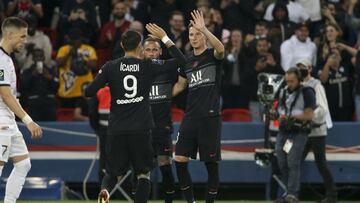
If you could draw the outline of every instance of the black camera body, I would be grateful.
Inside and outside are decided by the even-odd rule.
[[[82,76],[88,74],[89,70],[88,71],[87,63],[84,56],[83,56],[81,52],[80,54],[77,50],[76,52],[72,53],[71,69],[74,73],[74,74],[78,76]]]
[[[255,158],[255,163],[260,166],[265,168],[266,167],[270,166],[271,162],[275,155],[275,153],[273,149],[261,148],[257,148],[259,149],[255,149],[254,160]]]
[[[285,118],[281,118],[280,120],[280,123],[279,130],[283,132],[289,133],[294,132],[303,132],[307,134],[309,134],[313,128],[312,123],[311,121],[305,122],[289,117]]]

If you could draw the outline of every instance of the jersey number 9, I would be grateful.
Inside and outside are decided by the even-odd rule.
[[[131,75],[126,75],[123,80],[124,89],[132,93],[126,93],[124,94],[126,98],[132,98],[136,96],[137,92],[137,80],[135,76]],[[130,83],[130,87],[129,84],[129,80],[131,80]]]

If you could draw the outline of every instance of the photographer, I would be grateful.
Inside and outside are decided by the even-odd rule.
[[[297,65],[303,77],[303,84],[312,87],[315,91],[317,108],[314,111],[313,126],[307,143],[305,148],[304,153],[303,159],[305,159],[310,149],[314,152],[315,162],[320,173],[323,178],[326,191],[326,198],[320,202],[327,203],[337,203],[337,196],[336,187],[330,170],[327,164],[326,157],[326,142],[327,128],[332,128],[332,123],[329,110],[326,96],[324,88],[319,80],[318,80],[310,76],[311,70],[311,64],[309,60],[303,59],[298,62]]]
[[[285,73],[285,78],[287,86],[280,93],[279,105],[277,111],[279,115],[280,121],[279,133],[278,135],[275,149],[281,173],[281,179],[287,188],[287,192],[284,198],[285,202],[291,203],[295,203],[299,202],[298,198],[300,187],[300,168],[303,152],[307,141],[310,128],[308,124],[312,121],[316,104],[315,91],[310,87],[305,87],[301,85],[301,72],[296,68],[291,68]]]
[[[263,112],[261,104],[258,102],[257,97],[258,83],[257,78],[259,73],[266,73],[283,74],[283,70],[281,69],[278,57],[274,54],[270,52],[271,44],[268,38],[260,38],[256,40],[256,52],[254,56],[249,59],[244,76],[245,82],[245,87],[247,91],[247,95],[249,96],[249,108],[251,112],[253,121],[261,121]]]
[[[23,72],[21,78],[22,78],[21,82],[22,94],[24,94],[27,100],[28,104],[29,114],[34,120],[39,121],[56,121],[56,100],[55,95],[57,91],[59,84],[59,80],[56,74],[57,72],[55,68],[51,68],[45,65],[44,60],[45,60],[44,51],[40,49],[35,48],[32,53],[33,62],[30,68]]]
[[[96,67],[97,56],[94,48],[82,42],[82,31],[76,28],[70,31],[70,41],[69,45],[64,46],[59,49],[58,54],[56,60],[59,67],[59,72],[60,86],[58,92],[58,94],[62,107],[74,108],[78,99],[82,97],[83,90],[87,84],[91,82],[93,78],[92,73]]]
[[[52,51],[52,46],[49,37],[41,31],[37,30],[38,25],[38,21],[36,17],[33,15],[28,15],[25,19],[28,24],[28,34],[27,41],[25,46],[25,50],[21,52],[15,54],[16,59],[18,63],[18,67],[22,68],[21,72],[27,69],[31,66],[33,62],[32,55],[34,48],[38,48],[43,50],[45,58],[44,62],[47,67],[53,66],[52,65],[51,55]]]

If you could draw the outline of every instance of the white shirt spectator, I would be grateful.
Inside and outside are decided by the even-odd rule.
[[[320,21],[322,18],[321,9],[321,5],[320,0],[297,0],[298,3],[306,10],[309,15],[312,22]]]
[[[309,15],[302,5],[297,2],[294,2],[290,1],[287,5],[287,7],[289,15],[289,20],[293,22],[298,23],[303,22],[309,19]],[[272,21],[273,19],[272,13],[275,5],[275,3],[272,3],[267,7],[266,12],[264,16],[264,19],[268,21]],[[314,0],[310,0],[312,1]]]
[[[34,35],[35,36],[32,36],[28,35],[26,44],[30,44],[31,43],[35,45],[34,48],[38,48],[44,50],[45,60],[44,62],[47,67],[52,67],[52,62],[51,58],[52,50],[52,45],[48,36],[46,35],[41,31],[36,31]],[[20,53],[18,53],[15,55],[18,62],[19,67],[21,67],[22,71],[28,69],[33,63],[32,55],[27,53],[26,49]]]
[[[296,63],[301,59],[306,59],[312,62],[313,66],[316,65],[316,56],[317,50],[316,45],[312,42],[310,38],[308,37],[305,42],[303,42],[299,41],[296,35],[294,35],[289,39],[287,40],[282,43],[280,48],[281,56],[281,65],[282,67],[285,72],[292,67],[296,67]]]
[[[303,83],[306,85],[312,87],[315,91],[316,98],[316,102],[317,106],[314,112],[314,115],[313,122],[322,126],[315,128],[314,127],[309,135],[310,136],[314,137],[317,136],[323,136],[327,135],[327,128],[332,128],[333,125],[332,122],[328,105],[326,94],[323,86],[319,80],[312,77],[307,81]]]
[[[16,97],[16,74],[14,65],[12,60],[10,56],[1,48],[0,49],[0,65],[1,63],[0,70],[0,86],[9,86],[14,97]],[[15,120],[15,116],[14,114],[8,107],[4,102],[0,96],[0,126],[4,126],[5,125],[11,128],[12,127],[17,127]]]

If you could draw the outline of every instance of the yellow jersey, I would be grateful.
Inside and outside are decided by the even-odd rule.
[[[82,96],[82,94],[86,86],[93,80],[93,76],[90,69],[86,75],[78,76],[71,70],[71,57],[66,61],[65,66],[59,67],[59,83],[58,96],[62,98],[71,98],[78,97]],[[97,57],[95,49],[89,45],[82,44],[78,50],[78,54],[80,54],[84,57],[85,61],[97,60]],[[71,45],[65,45],[60,48],[57,55],[57,58],[65,57],[69,53],[71,49]]]

